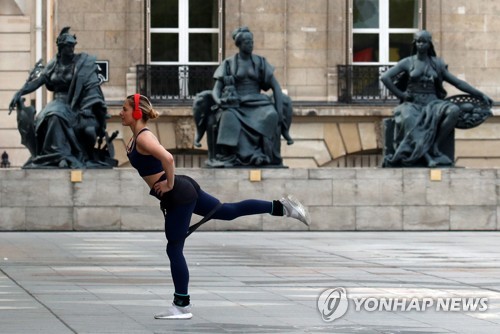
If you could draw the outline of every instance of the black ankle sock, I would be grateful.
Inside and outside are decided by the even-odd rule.
[[[182,307],[188,306],[190,303],[190,297],[189,295],[185,295],[174,293],[174,299],[173,303],[177,306]]]
[[[278,200],[273,200],[272,210],[271,215],[276,216],[283,216],[284,214],[283,204]]]

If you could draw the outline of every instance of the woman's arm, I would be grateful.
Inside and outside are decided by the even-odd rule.
[[[136,143],[138,151],[143,154],[149,154],[153,156],[157,159],[161,161],[164,170],[166,174],[167,179],[165,181],[159,182],[155,184],[155,191],[161,195],[171,190],[174,186],[175,166],[174,159],[171,153],[166,150],[159,142],[157,138],[149,131],[145,131],[140,137],[136,139]]]

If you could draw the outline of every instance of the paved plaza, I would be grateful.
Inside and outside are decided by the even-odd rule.
[[[498,333],[500,326],[500,254],[499,232],[197,232],[187,239],[186,252],[191,274],[190,289],[194,317],[190,320],[155,320],[152,315],[171,304],[173,291],[165,249],[164,234],[159,232],[0,232],[0,333],[314,333]],[[329,297],[323,291],[343,288],[347,295],[348,307],[344,315],[330,321],[324,320],[318,308],[328,305],[323,314],[340,311],[339,297],[318,304],[318,298]],[[400,302],[395,309],[377,308],[383,300]],[[482,302],[483,310],[462,307],[464,301]],[[455,299],[455,307],[438,310],[436,304]],[[423,300],[428,302],[425,311],[419,303]],[[409,301],[418,301],[410,308]]]

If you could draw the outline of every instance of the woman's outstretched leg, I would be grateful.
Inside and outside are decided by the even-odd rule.
[[[211,219],[230,220],[243,216],[267,213],[276,216],[288,216],[299,220],[309,226],[309,216],[307,211],[302,204],[291,196],[278,200],[268,201],[253,199],[249,199],[238,202],[230,203],[223,203],[217,211],[210,217]],[[197,202],[193,212],[198,215],[205,216],[219,203],[218,199],[207,193],[202,190],[199,190]]]

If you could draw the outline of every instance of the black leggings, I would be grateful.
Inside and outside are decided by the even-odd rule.
[[[188,295],[189,272],[187,264],[183,253],[183,249],[192,214],[194,213],[201,216],[207,215],[219,203],[218,199],[200,189],[197,189],[198,198],[194,201],[187,204],[177,205],[167,210],[165,217],[165,232],[167,240],[167,244],[166,251],[170,261],[171,272],[176,294],[184,295]],[[212,216],[211,219],[232,220],[241,216],[267,213],[271,213],[273,204],[271,201],[266,201],[251,199],[233,203],[223,203]]]

